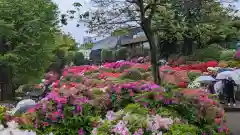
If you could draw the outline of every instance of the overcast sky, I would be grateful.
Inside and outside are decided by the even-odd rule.
[[[68,22],[68,25],[63,27],[63,31],[66,33],[70,33],[76,40],[77,42],[82,43],[83,41],[83,37],[85,36],[87,36],[90,35],[85,32],[87,29],[84,25],[83,23],[79,25],[81,26],[77,28],[76,25],[77,24],[77,20],[73,20],[73,21]],[[75,8],[71,5],[75,2],[78,2],[82,4],[83,6],[81,7],[81,11],[87,11],[90,7],[89,3],[88,5],[88,0],[53,0],[58,6],[60,11],[63,13],[64,13],[68,10],[73,9]]]
[[[75,38],[77,42],[82,43],[83,41],[83,37],[86,36],[90,35],[85,32],[88,29],[83,25],[85,24],[81,24],[80,27],[77,28],[76,26],[77,22],[78,21],[74,20],[70,22],[69,23],[67,26],[63,27],[63,31],[67,33],[69,33]],[[54,0],[52,1],[56,2],[58,6],[60,11],[64,13],[65,12],[70,9],[74,9],[73,8],[72,4],[75,2],[78,2],[82,4],[83,6],[81,7],[81,11],[88,11],[89,8],[91,8],[90,4],[88,4],[90,0]],[[237,3],[235,4],[238,9],[240,8],[240,1],[237,1],[239,2],[235,2]],[[229,0],[224,0],[227,1]]]

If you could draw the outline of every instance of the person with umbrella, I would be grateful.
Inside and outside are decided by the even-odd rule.
[[[229,77],[223,82],[225,82],[224,85],[224,92],[226,93],[227,97],[228,106],[232,105],[231,104],[231,99],[234,107],[236,106],[236,102],[234,94],[234,86],[236,86],[236,84],[232,78],[233,77]]]
[[[212,82],[208,84],[208,92],[212,94],[216,94],[214,87],[214,86],[216,82],[217,81],[212,81]]]

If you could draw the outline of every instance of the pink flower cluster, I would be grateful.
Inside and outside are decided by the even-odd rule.
[[[126,65],[132,66],[136,64],[136,63],[131,62],[127,61],[122,61],[124,62],[118,62],[106,63],[102,66],[105,68],[118,68],[123,66]]]

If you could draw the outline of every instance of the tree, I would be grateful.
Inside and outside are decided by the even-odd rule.
[[[207,0],[199,1],[195,0],[191,1],[175,0],[171,1],[149,0],[124,0],[120,1],[116,0],[92,0],[93,4],[97,9],[91,13],[91,19],[88,25],[90,34],[96,32],[99,34],[109,34],[114,31],[120,29],[129,29],[137,27],[141,27],[145,33],[150,45],[151,57],[151,61],[153,68],[153,74],[155,82],[160,82],[159,71],[156,63],[157,59],[157,50],[162,53],[163,51],[171,53],[178,53],[191,54],[193,49],[205,47],[210,44],[225,41],[230,41],[239,37],[239,31],[229,23],[238,18],[233,15],[236,11],[231,8],[224,8],[219,2],[212,0]],[[80,20],[87,15],[78,15]]]
[[[233,14],[238,12],[232,8],[232,6],[224,8],[219,2],[213,1],[196,1],[188,2],[179,0],[181,1],[171,1],[170,6],[166,6],[164,11],[168,11],[168,16],[172,17],[164,17],[166,12],[160,12],[163,14],[155,16],[154,21],[158,24],[157,27],[162,31],[159,31],[159,46],[161,54],[165,53],[166,56],[172,53],[181,53],[185,55],[188,55],[192,53],[197,49],[204,48],[212,44],[219,44],[223,46],[227,45],[231,42],[238,40],[239,36],[239,27],[235,24],[237,17]]]
[[[90,43],[82,44],[80,47],[80,49],[88,50],[89,49],[93,49],[91,48],[95,45],[93,43],[89,42]]]
[[[74,65],[78,66],[86,64],[85,63],[85,61],[83,53],[79,52],[76,52],[73,58],[73,61]]]
[[[74,61],[74,56],[77,50],[78,50],[76,41],[68,34],[56,33],[55,38],[55,43],[56,47],[53,51],[53,55],[52,59],[51,64],[48,70],[52,70],[57,71],[60,75],[63,69],[65,65],[67,65],[72,62]]]
[[[157,59],[156,55],[157,51],[157,34],[154,30],[152,26],[152,20],[157,10],[157,7],[162,4],[159,0],[150,1],[140,0],[126,0],[121,1],[113,0],[93,0],[94,4],[96,4],[96,5],[98,9],[93,14],[92,20],[90,22],[88,26],[90,29],[89,33],[90,32],[97,32],[102,34],[106,34],[106,33],[110,34],[115,30],[117,30],[123,28],[130,28],[141,27],[145,33],[150,45],[151,57],[151,63],[153,67],[153,74],[154,80],[156,83],[160,83],[159,70],[157,64]],[[79,17],[81,20],[84,15],[83,15]],[[82,5],[77,4],[77,8]],[[74,13],[76,12],[72,12],[70,13]]]
[[[43,73],[45,69],[49,66],[50,62],[50,58],[52,51],[55,47],[54,40],[55,33],[57,30],[57,6],[50,0],[1,0],[0,9],[0,45],[1,49],[0,56],[0,62],[2,65],[8,72],[6,76],[8,76],[7,80],[3,80],[10,84],[14,83],[16,85],[23,84],[40,77]],[[15,94],[10,87],[6,96],[11,97]]]

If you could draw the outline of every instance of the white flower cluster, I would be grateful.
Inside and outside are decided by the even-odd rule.
[[[200,88],[201,84],[200,86],[200,82],[196,81],[191,82],[188,86],[188,88]]]
[[[19,127],[18,123],[15,122],[15,121],[11,121],[7,123],[8,127],[9,128],[4,128],[4,127],[1,123],[0,126],[0,135],[37,135],[37,133],[33,131],[23,130],[18,129],[18,125]],[[53,133],[48,134],[51,135],[53,135]]]

